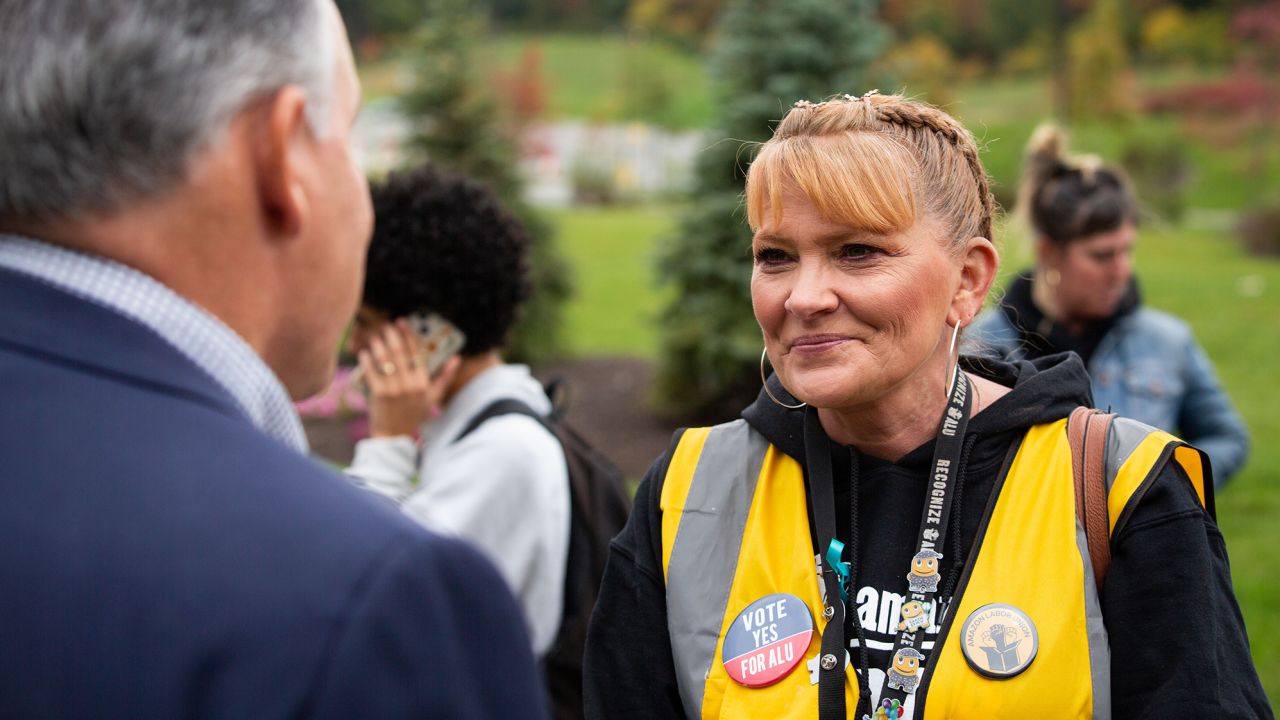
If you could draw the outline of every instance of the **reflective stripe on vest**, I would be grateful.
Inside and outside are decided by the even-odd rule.
[[[671,643],[681,696],[688,718],[817,718],[816,666],[820,647],[822,596],[809,529],[802,467],[740,421],[685,432],[671,460],[661,496],[663,556]],[[1051,713],[1053,717],[1110,717],[1110,659],[1083,528],[1076,520],[1069,448],[1064,420],[1030,428],[1015,456],[948,614],[919,693],[930,718],[1011,717],[1026,712]],[[742,687],[728,677],[720,656],[728,625],[754,600],[777,591],[796,595],[807,604],[817,630],[800,667],[774,685],[756,689]],[[1113,533],[1121,525],[1168,457],[1184,468],[1203,503],[1205,498],[1202,455],[1171,436],[1130,420],[1116,419],[1109,437],[1107,459],[1108,504]],[[990,601],[1019,606],[1036,624],[1041,644],[1036,659],[1025,672],[1010,679],[992,680],[971,671],[962,655],[960,634],[965,617]],[[846,707],[856,707],[857,685],[850,667],[846,674]]]
[[[671,460],[660,499],[663,521],[663,550],[669,632],[682,701],[688,718],[816,716],[817,696],[810,675],[816,678],[823,604],[808,525],[803,475],[799,464],[769,444],[742,420],[719,426],[685,431]],[[751,602],[771,592],[789,592],[807,605],[817,631],[804,654],[806,660],[785,678],[767,687],[748,691],[730,680],[720,659],[725,631],[736,616]],[[846,707],[854,708],[857,697],[856,682],[846,682]],[[781,562],[785,558],[803,558],[798,562]],[[777,561],[760,564],[761,557]],[[775,712],[764,708],[787,708]]]

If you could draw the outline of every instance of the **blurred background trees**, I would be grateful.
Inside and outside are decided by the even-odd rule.
[[[715,413],[740,402],[755,378],[756,334],[743,313],[748,262],[739,193],[752,148],[795,99],[876,88],[906,93],[949,108],[983,140],[998,200],[1011,207],[1023,143],[1034,124],[1051,117],[1074,128],[1078,144],[1126,165],[1155,223],[1200,222],[1248,233],[1250,247],[1266,247],[1277,198],[1279,0],[853,0],[783,3],[748,0],[338,0],[358,49],[372,116],[389,100],[396,109],[381,112],[402,124],[395,163],[428,158],[488,181],[527,219],[538,237],[535,266],[540,291],[514,341],[519,357],[537,360],[563,355],[589,340],[564,338],[560,307],[570,298],[569,274],[547,219],[561,216],[531,206],[664,202],[662,214],[679,220],[667,243],[650,242],[660,317],[648,316],[636,342],[662,347],[656,397],[667,410]]]

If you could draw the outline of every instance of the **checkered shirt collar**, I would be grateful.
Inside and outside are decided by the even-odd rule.
[[[0,267],[28,274],[128,317],[154,331],[223,387],[237,402],[249,420],[264,433],[306,455],[309,449],[299,416],[278,378],[243,338],[209,312],[187,300],[148,275],[106,258],[84,254],[30,238],[0,234]]]

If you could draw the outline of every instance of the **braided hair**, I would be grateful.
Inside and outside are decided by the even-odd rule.
[[[784,183],[797,185],[824,217],[876,233],[902,232],[911,227],[922,214],[943,221],[956,248],[972,237],[992,238],[995,204],[973,135],[955,119],[938,108],[900,96],[871,93],[861,96],[840,95],[820,103],[798,102],[784,117],[749,168],[746,193],[748,220],[753,229],[761,226],[767,206],[777,220]]]
[[[1061,247],[1074,240],[1112,231],[1127,223],[1138,223],[1139,206],[1122,171],[1118,168],[1105,165],[1097,155],[1072,156],[1068,154],[1068,138],[1061,129],[1053,125],[1042,125],[1033,135],[1026,150],[1023,175],[1018,194],[1018,211],[1030,224],[1035,233]]]

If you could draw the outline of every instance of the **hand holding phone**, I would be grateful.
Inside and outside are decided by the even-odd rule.
[[[426,368],[429,375],[435,376],[446,361],[461,350],[465,343],[465,335],[449,321],[434,312],[429,314],[413,314],[406,317],[406,321],[418,337],[419,345],[416,358]]]
[[[359,353],[360,371],[369,395],[370,434],[375,437],[415,435],[422,422],[439,412],[439,404],[446,394],[459,361],[454,358],[465,342],[462,332],[438,315],[406,316],[383,326],[373,333],[366,348]]]

